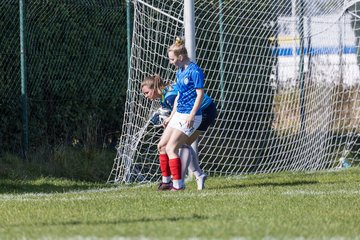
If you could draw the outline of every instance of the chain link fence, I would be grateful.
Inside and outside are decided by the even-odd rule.
[[[127,85],[127,39],[126,8],[125,1],[105,0],[66,0],[60,1],[38,0],[30,0],[24,1],[24,26],[25,45],[26,84],[28,131],[28,146],[22,146],[22,138],[25,130],[22,119],[24,108],[21,104],[22,80],[22,74],[20,66],[20,39],[19,0],[1,0],[0,5],[0,27],[2,31],[0,35],[0,109],[1,113],[0,146],[0,154],[7,152],[20,154],[24,147],[30,151],[62,145],[69,145],[89,148],[115,145],[117,138],[116,132],[120,132]]]

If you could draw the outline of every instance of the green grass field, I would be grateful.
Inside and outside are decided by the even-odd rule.
[[[131,186],[98,184],[46,178],[30,181],[0,180],[0,239],[360,239],[360,168],[355,167],[345,170],[308,173],[283,173],[229,177],[210,177],[206,183],[207,189],[198,192],[193,181],[187,182],[187,190],[180,192],[156,192],[156,184]]]

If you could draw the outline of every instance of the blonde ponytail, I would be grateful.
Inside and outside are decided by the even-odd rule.
[[[187,50],[185,46],[185,40],[183,38],[177,37],[174,43],[168,48],[168,52],[173,52],[175,56],[183,55],[186,58],[188,58],[188,54]]]

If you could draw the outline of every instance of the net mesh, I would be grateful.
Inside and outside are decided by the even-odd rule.
[[[218,112],[216,123],[199,140],[199,151],[201,166],[209,175],[225,175],[267,173],[281,171],[310,171],[342,167],[340,160],[347,158],[351,163],[356,164],[359,144],[359,54],[358,50],[360,5],[355,1],[345,1],[341,0],[323,1],[300,0],[296,1],[267,0],[263,1],[207,1],[195,0],[196,60],[206,74],[205,82],[206,92],[216,101]],[[183,19],[183,1],[139,1],[134,1],[134,25],[131,67],[122,137],[119,142],[112,172],[109,177],[108,182],[137,182],[158,181],[160,176],[156,145],[162,132],[148,125],[148,117],[160,104],[146,100],[140,93],[140,82],[148,75],[158,73],[169,83],[175,80],[175,69],[169,64],[166,51],[176,37],[184,34]]]

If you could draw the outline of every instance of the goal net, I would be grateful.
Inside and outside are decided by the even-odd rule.
[[[265,173],[284,171],[313,171],[342,167],[342,160],[346,159],[355,165],[359,146],[359,125],[360,109],[359,82],[360,78],[359,67],[360,5],[355,1],[333,0],[270,0],[256,1],[234,0],[195,0],[195,34],[197,63],[202,67],[206,76],[205,82],[206,92],[216,101],[218,112],[216,123],[200,138],[198,147],[200,164],[206,173],[213,176]],[[108,182],[142,182],[157,181],[161,178],[156,145],[163,130],[149,125],[148,120],[152,112],[160,106],[158,102],[151,102],[141,94],[140,85],[145,76],[157,73],[168,83],[175,81],[175,69],[168,63],[167,50],[177,36],[184,36],[183,0],[138,0],[133,2],[134,14],[130,73],[123,127],[113,167]]]

